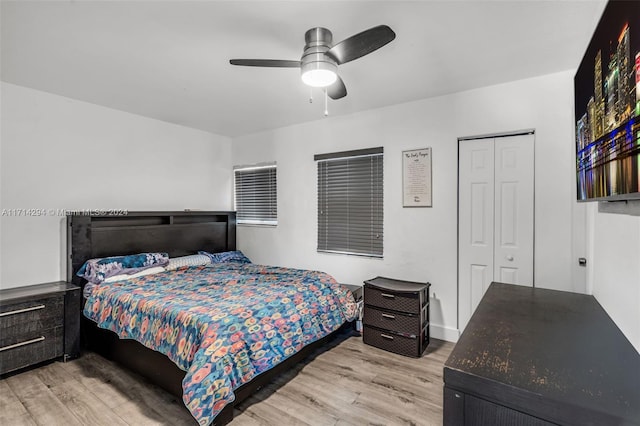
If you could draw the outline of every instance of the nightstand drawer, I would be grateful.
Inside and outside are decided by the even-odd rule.
[[[364,324],[388,330],[415,335],[422,328],[420,323],[421,319],[419,315],[412,316],[391,311],[385,311],[369,306],[365,306],[364,311]]]
[[[62,356],[63,352],[64,327],[61,326],[23,335],[19,338],[6,338],[3,335],[0,341],[0,374],[2,374],[37,363]]]
[[[379,289],[365,286],[365,292],[364,299],[366,305],[373,305],[380,308],[403,312],[419,314],[421,310],[419,294],[403,293]]]
[[[64,318],[64,296],[57,296],[33,300],[25,302],[7,305],[0,307],[0,329],[2,332],[0,339],[4,340],[13,337],[47,328],[52,328],[63,326]]]

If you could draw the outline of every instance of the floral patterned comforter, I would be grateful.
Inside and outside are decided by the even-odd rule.
[[[103,328],[114,331],[122,338],[130,338],[166,355],[186,373],[183,383],[183,398],[187,407],[201,425],[209,424],[224,407],[235,399],[234,390],[254,377],[278,364],[307,345],[338,329],[343,323],[354,319],[356,308],[353,297],[330,276],[321,272],[247,264],[224,263],[197,267],[187,267],[148,276],[96,286],[88,297],[83,314]]]

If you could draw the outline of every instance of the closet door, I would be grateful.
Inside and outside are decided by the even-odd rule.
[[[458,262],[459,296],[459,313],[460,331],[464,328],[489,285],[494,279],[494,139],[478,139],[460,142],[459,159],[459,214],[458,218],[459,236],[459,258]]]
[[[533,135],[522,135],[495,139],[495,204],[494,273],[494,281],[505,283],[533,286],[534,214],[534,150]]]
[[[486,290],[492,281],[533,286],[534,212],[534,134],[459,141],[458,262],[459,310],[459,329],[463,330]]]

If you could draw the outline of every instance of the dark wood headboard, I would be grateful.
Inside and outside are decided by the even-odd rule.
[[[85,280],[75,275],[86,260],[93,258],[149,252],[166,252],[172,257],[194,254],[199,250],[218,252],[236,249],[236,213],[227,211],[218,212],[200,211],[184,211],[180,212],[130,212],[125,215],[67,215],[67,280],[77,285],[83,285]]]

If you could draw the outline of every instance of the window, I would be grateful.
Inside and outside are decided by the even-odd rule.
[[[239,167],[234,169],[235,202],[235,209],[237,213],[237,223],[272,225],[277,225],[277,183],[276,164],[269,165],[246,167]]]
[[[369,149],[328,154],[316,155],[318,175],[318,251],[378,257],[383,256],[383,148]]]

